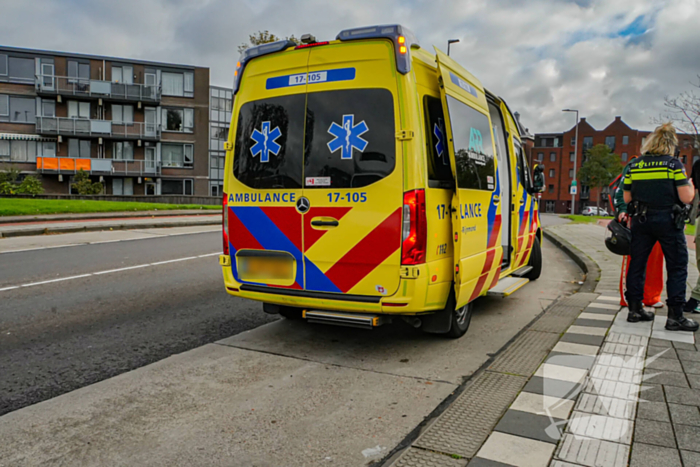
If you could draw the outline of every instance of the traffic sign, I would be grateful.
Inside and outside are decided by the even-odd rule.
[[[577,193],[577,187],[576,185],[572,185],[570,188],[570,194],[572,195],[576,195]]]
[[[575,186],[573,187],[577,186],[577,181],[575,180],[572,181],[572,186]]]

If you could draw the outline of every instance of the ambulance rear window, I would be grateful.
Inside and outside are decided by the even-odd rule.
[[[396,146],[393,97],[390,91],[385,89],[354,89],[308,93],[307,118],[304,167],[304,177],[307,181],[305,188],[322,188],[357,188],[367,186],[384,178],[394,170]],[[322,181],[319,185],[316,180]]]
[[[448,95],[447,101],[453,138],[457,178],[457,184],[459,188],[473,189],[493,191],[495,187],[494,173],[495,169],[491,130],[488,117],[484,114]]]
[[[433,188],[453,188],[454,186],[448,151],[444,117],[441,99],[436,97],[425,96],[424,101],[424,107],[426,123],[426,149],[429,186]]]
[[[259,189],[302,188],[303,144],[305,107],[306,94],[297,94],[248,102],[241,107],[236,134],[234,157],[234,174],[237,179],[249,187]]]

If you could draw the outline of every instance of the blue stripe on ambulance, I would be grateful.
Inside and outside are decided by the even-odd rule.
[[[313,84],[327,82],[332,82],[354,80],[356,75],[356,68],[341,68],[343,69],[322,70],[299,74],[285,75],[266,79],[266,89],[276,89],[286,87],[292,87],[300,85]]]
[[[305,288],[309,290],[325,292],[335,292],[339,293],[342,292],[338,287],[325,276],[315,264],[304,257],[304,261],[306,273],[306,284]]]

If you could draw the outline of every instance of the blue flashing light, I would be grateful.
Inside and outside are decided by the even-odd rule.
[[[247,62],[254,58],[273,53],[279,52],[291,47],[295,47],[297,44],[289,40],[281,40],[270,43],[248,48],[241,54],[234,73],[233,90],[234,95],[238,92],[243,71]]]
[[[411,69],[411,60],[410,51],[412,46],[419,46],[418,42],[413,32],[403,26],[397,24],[395,25],[382,25],[342,30],[335,39],[345,41],[378,38],[389,38],[394,44],[398,71],[403,74],[407,74]]]

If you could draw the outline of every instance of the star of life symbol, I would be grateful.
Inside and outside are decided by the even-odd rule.
[[[435,144],[435,148],[438,156],[442,161],[443,165],[448,165],[446,158],[445,147],[444,125],[442,119],[438,119],[438,122],[434,124],[434,134],[437,139],[437,143]]]
[[[250,138],[256,142],[250,149],[253,156],[254,157],[260,154],[260,162],[265,163],[269,161],[269,154],[271,153],[277,156],[281,149],[281,145],[275,141],[282,135],[281,130],[277,127],[270,131],[270,121],[266,121],[262,123],[262,132],[256,129],[255,129]]]
[[[331,153],[336,152],[339,148],[341,151],[341,159],[352,159],[352,150],[354,148],[361,152],[365,150],[369,142],[360,137],[369,130],[364,120],[355,125],[354,122],[354,114],[343,115],[342,120],[342,127],[333,121],[327,132],[336,137],[328,143],[328,147]]]
[[[665,353],[668,349],[647,359],[645,357],[647,345],[620,344],[610,343],[610,345],[626,347],[627,352],[637,346],[638,350],[633,354],[603,353],[598,356],[593,368],[563,397],[544,396],[542,400],[543,411],[538,413],[548,417],[551,423],[544,431],[552,440],[562,440],[565,427],[576,438],[588,438],[591,431],[604,431],[612,418],[616,423],[616,427],[605,440],[627,442],[631,437],[633,409],[642,398],[641,393],[652,386],[643,387],[642,383],[658,375],[660,373],[643,373],[646,367]],[[555,385],[561,384],[562,378],[560,374],[562,366],[571,368],[571,359],[577,357],[569,355],[557,355],[548,359],[541,369],[544,382],[544,394],[552,394],[560,392],[556,387],[547,388],[548,384]],[[576,412],[570,415],[572,402],[578,399]]]

